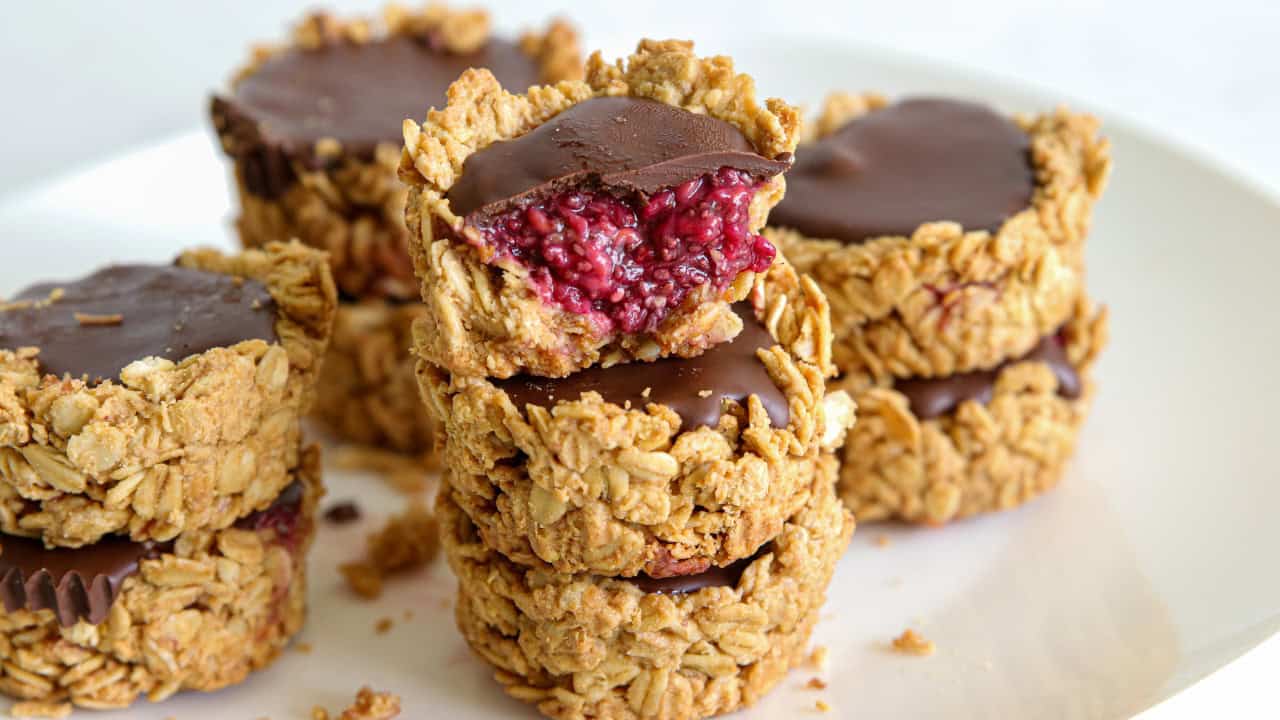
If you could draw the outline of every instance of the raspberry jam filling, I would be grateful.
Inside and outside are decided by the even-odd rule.
[[[596,320],[605,331],[653,332],[693,289],[706,285],[720,293],[745,271],[762,272],[770,266],[777,251],[767,240],[749,230],[749,203],[763,183],[741,171],[726,167],[646,196],[636,193],[621,197],[602,189],[566,191],[482,220],[476,224],[484,243],[495,251],[495,259],[513,259],[530,270],[531,282],[544,301]]]

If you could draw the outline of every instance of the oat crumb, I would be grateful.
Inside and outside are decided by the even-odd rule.
[[[815,676],[810,678],[806,685],[808,689],[825,690],[828,686],[826,682],[820,678]]]
[[[892,641],[892,645],[894,650],[900,653],[921,656],[931,656],[936,650],[935,644],[913,630],[908,628]]]
[[[311,714],[311,720],[330,720],[330,717],[327,711],[322,707],[317,705],[312,707]]]
[[[815,706],[816,710],[823,713],[829,712],[832,708],[824,701],[820,699],[816,701]]]
[[[411,609],[406,609],[403,613],[403,620],[408,623],[414,619],[414,611]]]
[[[15,703],[9,710],[9,716],[13,718],[66,718],[72,713],[72,705],[67,702],[57,702],[28,700]]]
[[[890,546],[891,542],[890,538],[886,535],[881,534],[875,537],[875,543],[878,547],[883,548]]]
[[[75,312],[73,314],[76,321],[82,326],[112,326],[119,325],[123,322],[124,316],[118,313],[112,314],[94,314]]]
[[[709,389],[704,389],[706,390],[701,390],[697,392],[698,397],[702,398],[706,398],[710,397],[713,393],[713,391]]]
[[[401,711],[400,698],[396,695],[391,693],[374,691],[366,686],[360,689],[353,704],[343,711],[338,720],[390,720],[399,716]]]
[[[391,518],[381,530],[370,535],[367,541],[365,558],[359,561],[341,565],[339,569],[354,592],[368,600],[381,596],[384,577],[424,566],[434,558],[438,550],[437,526],[435,518],[422,503],[414,503],[402,514]]]
[[[651,392],[651,387],[645,387],[641,394],[642,398],[649,399]]]
[[[819,670],[823,670],[827,667],[829,651],[827,647],[822,645],[814,647],[808,659],[808,664],[812,667]]]
[[[375,625],[375,630],[377,634],[381,635],[385,634],[391,630],[395,622],[389,617],[383,617],[378,620]]]
[[[298,642],[294,644],[294,649],[299,652],[305,654],[311,654],[313,650],[313,644],[306,642]]]

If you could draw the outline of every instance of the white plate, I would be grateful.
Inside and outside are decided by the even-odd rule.
[[[802,689],[812,671],[796,672],[745,718],[789,718],[808,715],[820,697],[842,717],[1126,717],[1176,692],[1255,645],[1280,627],[1280,578],[1269,552],[1280,546],[1280,484],[1269,430],[1280,388],[1272,367],[1280,350],[1273,289],[1280,260],[1280,206],[1257,189],[1162,141],[1108,118],[1117,170],[1090,239],[1090,286],[1113,310],[1113,342],[1100,367],[1101,392],[1073,468],[1055,493],[1016,511],[931,531],[863,526],[840,567],[814,640],[832,651],[826,691]],[[452,628],[452,582],[443,564],[395,584],[379,603],[353,601],[334,570],[399,501],[375,479],[332,472],[330,499],[357,498],[367,513],[361,526],[323,530],[312,561],[311,622],[302,636],[314,653],[292,652],[242,686],[208,696],[184,695],[160,705],[95,718],[302,718],[314,703],[338,709],[362,683],[400,693],[410,718],[533,717],[532,711],[504,698]],[[75,275],[110,260],[168,259],[181,247],[202,243],[229,247],[226,169],[206,132],[194,132],[85,171],[53,186],[0,202],[0,225],[6,234],[0,293],[34,280]],[[829,88],[948,93],[986,98],[1008,110],[1047,109],[1062,99],[879,52],[776,42],[725,48],[772,93],[814,105]],[[887,641],[908,625],[919,629],[939,646],[932,658],[902,657],[886,650]],[[371,629],[385,615],[397,620],[395,630],[379,637]],[[872,541],[883,533],[892,543],[883,549]]]

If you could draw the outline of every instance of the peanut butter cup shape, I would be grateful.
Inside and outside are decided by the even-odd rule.
[[[400,157],[402,121],[408,117],[421,119],[429,107],[444,105],[446,87],[468,67],[489,67],[515,87],[582,77],[583,69],[576,31],[564,21],[551,22],[543,32],[528,32],[514,41],[491,35],[488,12],[432,4],[417,12],[389,5],[380,19],[340,20],[322,12],[305,16],[286,45],[256,48],[249,64],[234,75],[229,92],[212,100],[211,117],[224,149],[233,162],[241,212],[235,224],[245,247],[258,247],[275,240],[293,238],[329,252],[338,286],[346,296],[417,299],[404,222],[405,189],[396,176]]]
[[[1027,355],[1007,362],[995,369],[942,378],[900,380],[879,387],[844,383],[858,403],[859,417],[842,450],[839,493],[861,522],[888,519],[934,524],[1021,505],[1055,486],[1071,457],[1080,428],[1086,419],[1094,390],[1089,370],[1106,343],[1108,326],[1106,310],[1096,311],[1086,299],[1078,299],[1066,324],[1045,338]]]
[[[688,358],[734,336],[742,326],[729,305],[742,299],[775,252],[757,233],[785,190],[782,176],[797,142],[798,113],[780,100],[756,101],[754,83],[725,57],[698,58],[688,42],[644,40],[627,60],[608,65],[598,52],[588,60],[586,80],[532,88],[524,95],[512,95],[484,70],[467,71],[450,89],[448,105],[421,124],[406,123],[401,176],[410,187],[406,213],[416,270],[428,312],[420,323],[417,350],[424,359],[458,376],[505,378],[521,373],[558,378],[589,366],[675,355]]]
[[[1110,168],[1109,142],[1098,136],[1098,120],[1061,109],[1045,115],[1006,119],[976,104],[946,100],[917,99],[890,104],[881,96],[836,94],[810,128],[811,139],[799,148],[787,196],[772,215],[766,234],[800,270],[816,278],[831,302],[835,340],[833,354],[840,371],[883,384],[893,377],[931,377],[988,368],[1029,351],[1039,339],[1065,322],[1084,283],[1084,247],[1094,203],[1103,191]],[[941,163],[918,150],[923,146],[949,156]]]
[[[410,351],[412,322],[423,313],[419,303],[395,303],[378,299],[338,304],[332,340],[321,372],[314,415],[342,440],[414,454],[433,452],[439,424],[430,414],[420,396],[415,373],[416,359]]]
[[[184,531],[226,528],[243,516],[267,506],[288,483],[298,463],[300,417],[310,408],[338,300],[324,255],[296,243],[275,243],[231,257],[210,250],[184,253],[175,266],[115,266],[78,282],[40,284],[0,309],[0,533],[40,538],[49,546],[78,547],[121,532],[136,540],[170,541]],[[128,292],[100,298],[101,282]]]
[[[755,703],[807,656],[807,642],[818,617],[832,573],[853,532],[853,519],[834,495],[832,479],[836,464],[827,456],[812,479],[807,501],[763,550],[728,571],[662,581],[558,573],[546,564],[518,565],[488,547],[445,485],[438,503],[443,548],[460,584],[455,616],[462,633],[475,652],[496,668],[495,677],[512,697],[535,705],[545,716],[567,720],[594,718],[689,720],[726,713]]]
[[[298,451],[301,461],[285,495],[264,512],[255,513],[229,529],[186,531],[171,542],[152,546],[130,568],[115,568],[125,576],[97,624],[86,618],[62,623],[54,609],[12,609],[0,615],[0,642],[7,651],[0,666],[0,692],[18,699],[51,703],[67,702],[85,709],[127,708],[140,696],[157,703],[182,690],[210,691],[238,683],[272,662],[301,627],[305,616],[306,558],[314,533],[316,507],[322,493],[317,449]],[[38,545],[34,553],[70,554],[72,566],[96,548],[42,550]],[[0,536],[0,546],[12,540]]]
[[[745,329],[733,340],[692,359],[670,358],[654,362],[589,369],[559,380],[521,376],[503,381],[453,376],[424,360],[419,367],[422,388],[447,434],[444,457],[458,504],[472,517],[483,539],[518,562],[545,562],[560,571],[632,576],[642,572],[659,577],[730,564],[750,555],[780,531],[786,519],[806,503],[820,454],[838,447],[854,417],[846,394],[826,392],[829,311],[814,282],[796,274],[781,256],[765,274],[757,275],[747,303],[736,305]]]

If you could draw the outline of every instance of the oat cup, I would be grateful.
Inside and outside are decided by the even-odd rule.
[[[231,257],[211,250],[184,253],[174,265],[111,266],[79,280],[34,285],[0,308],[0,532],[39,539],[52,548],[90,545],[108,535],[125,534],[135,541],[170,541],[185,531],[225,529],[244,516],[266,507],[290,482],[297,465],[301,416],[309,409],[338,301],[324,255],[298,244],[275,243]]]
[[[401,176],[410,187],[406,211],[415,266],[426,308],[416,350],[426,360],[458,377],[565,376],[588,367],[671,356],[692,357],[736,335],[742,324],[730,307],[745,297],[755,277],[770,266],[776,251],[758,232],[785,189],[781,175],[789,166],[799,127],[795,109],[776,99],[758,103],[753,82],[724,57],[699,58],[687,42],[644,40],[628,60],[608,65],[597,52],[588,60],[586,80],[532,88],[524,95],[512,95],[488,72],[468,71],[450,88],[448,104],[420,125],[406,123]]]

